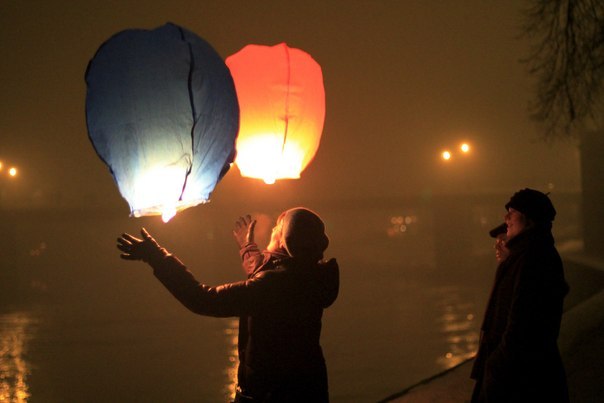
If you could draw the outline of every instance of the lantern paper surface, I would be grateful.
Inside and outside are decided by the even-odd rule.
[[[237,156],[236,163],[243,177],[262,178],[268,183],[273,183],[276,179],[299,178],[301,173],[312,160],[318,150],[325,116],[325,97],[321,67],[309,54],[299,49],[291,48],[284,43],[274,46],[248,45],[235,54],[227,58],[226,62],[234,79],[241,112],[239,134],[237,140]]]
[[[232,77],[224,62],[211,46],[193,33],[173,24],[167,24],[154,30],[125,30],[113,36],[101,46],[89,64],[85,77],[87,85],[86,112],[89,137],[101,159],[107,164],[119,188],[121,194],[128,202],[133,216],[162,214],[165,222],[178,211],[208,201],[211,193],[234,159],[235,151],[234,147],[239,123],[239,109]]]

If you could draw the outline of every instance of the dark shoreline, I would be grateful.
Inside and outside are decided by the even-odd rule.
[[[601,381],[604,376],[604,369],[601,365],[601,360],[604,356],[604,324],[603,315],[593,315],[593,311],[604,312],[604,262],[576,254],[563,257],[566,279],[571,288],[564,302],[564,314],[559,344],[567,374],[571,402],[596,402],[604,393],[604,386]],[[379,401],[378,403],[394,402],[401,403],[409,403],[419,401],[438,401],[444,403],[462,403],[469,400],[473,384],[469,377],[473,357],[456,366],[420,381]]]

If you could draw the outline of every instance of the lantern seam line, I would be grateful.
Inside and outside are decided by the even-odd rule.
[[[192,85],[192,78],[195,67],[194,52],[193,54],[192,44],[186,40],[183,29],[180,27],[178,27],[181,35],[181,39],[185,42],[189,51],[190,61],[188,79],[187,83],[188,87],[189,98],[191,107],[192,115],[192,119],[193,123],[191,129],[191,155],[194,155],[195,147],[195,139],[194,132],[197,122],[196,118],[197,114],[195,107],[193,90]],[[183,184],[180,195],[178,201],[182,201],[183,197],[186,187],[189,175],[192,171],[192,160],[190,160],[188,164],[188,168],[185,174]]]
[[[285,108],[285,113],[284,117],[285,123],[284,133],[281,152],[281,158],[282,160],[284,155],[285,149],[285,145],[287,140],[289,124],[289,99],[290,95],[291,73],[291,65],[290,58],[289,49],[286,43],[283,43],[286,57],[287,73],[286,87]],[[278,164],[277,167],[278,168],[280,164]],[[278,177],[278,171],[277,174]]]

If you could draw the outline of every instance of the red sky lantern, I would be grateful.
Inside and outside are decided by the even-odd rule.
[[[240,108],[240,128],[236,144],[237,154],[235,162],[243,176],[262,179],[267,183],[273,183],[278,179],[296,179],[312,160],[318,149],[322,133],[325,115],[325,95],[321,67],[310,55],[302,50],[289,47],[284,43],[273,46],[249,45],[225,60],[234,80]]]

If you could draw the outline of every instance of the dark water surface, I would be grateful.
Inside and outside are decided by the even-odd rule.
[[[198,317],[175,305],[172,313],[164,315],[140,310],[134,316],[132,311],[103,314],[83,305],[39,305],[3,313],[0,317],[1,359],[0,374],[1,396],[10,401],[54,402],[71,401],[108,401],[207,402],[226,401],[235,388],[237,320]],[[322,340],[329,369],[332,401],[374,401],[404,386],[457,363],[468,357],[475,351],[478,335],[478,301],[471,288],[455,285],[431,285],[393,280],[368,282],[351,293],[343,293],[341,301],[325,314]],[[170,299],[160,294],[158,298],[170,305]]]

